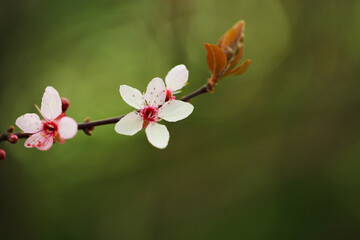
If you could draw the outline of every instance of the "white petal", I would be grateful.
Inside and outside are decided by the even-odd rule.
[[[139,114],[135,112],[131,112],[122,118],[115,126],[115,131],[120,134],[127,135],[131,136],[135,134],[142,129],[143,124],[143,120],[141,116],[139,116]]]
[[[146,94],[145,92],[144,96],[148,104],[149,105],[155,107],[162,105],[165,101],[166,95],[166,88],[164,83],[162,79],[160,78],[155,78],[148,84]]]
[[[36,147],[37,148],[40,150],[45,151],[49,149],[53,144],[53,137],[50,135],[45,134],[42,130],[41,132],[31,135],[25,142],[25,147],[30,148]]]
[[[155,147],[160,149],[164,149],[168,144],[169,140],[169,133],[166,127],[166,126],[156,123],[151,123],[146,127],[145,131],[147,136],[148,141]]]
[[[144,98],[140,91],[136,89],[126,85],[121,85],[120,88],[120,93],[124,101],[131,106],[137,109],[140,109],[145,103],[145,102]]]
[[[169,71],[165,79],[166,84],[168,89],[172,92],[174,92],[183,88],[188,80],[189,72],[186,68],[185,65],[181,64],[176,66]]]
[[[159,109],[159,117],[167,121],[171,122],[175,122],[183,119],[189,116],[192,112],[194,108],[192,104],[178,100],[171,100],[167,102]]]
[[[62,112],[62,106],[61,99],[58,92],[52,87],[47,87],[44,94],[42,99],[41,110],[41,114],[42,114],[44,118],[53,120],[54,119],[59,116]]]
[[[69,117],[63,117],[59,122],[58,128],[58,132],[59,132],[61,138],[65,139],[69,139],[74,137],[77,133],[78,129],[78,126],[75,120]]]
[[[35,133],[43,129],[43,125],[38,115],[34,113],[28,113],[24,115],[23,115],[18,118],[17,119],[15,123],[23,132],[28,133]]]

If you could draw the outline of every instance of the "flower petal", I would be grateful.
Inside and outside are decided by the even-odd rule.
[[[36,147],[37,148],[40,150],[45,151],[49,149],[53,144],[53,136],[48,134],[45,134],[42,130],[41,132],[31,135],[25,142],[25,147],[30,148]]]
[[[127,135],[131,136],[135,134],[142,129],[143,124],[143,120],[141,116],[139,116],[139,114],[135,112],[131,112],[122,118],[115,126],[115,131],[120,134]]]
[[[161,105],[165,102],[166,94],[166,88],[164,83],[162,79],[160,78],[155,78],[148,84],[146,94],[145,92],[144,96],[149,106],[157,107]]]
[[[140,109],[145,103],[144,97],[143,96],[140,91],[136,89],[126,85],[121,85],[120,88],[120,94],[125,102],[131,106],[137,109]]]
[[[72,138],[76,135],[78,130],[78,126],[75,120],[69,117],[63,117],[59,122],[58,128],[58,132],[59,132],[61,138],[66,139],[70,139]]]
[[[155,147],[160,149],[164,149],[168,144],[169,140],[169,133],[165,125],[163,125],[156,123],[153,122],[148,125],[145,130],[147,137],[148,141]]]
[[[168,89],[172,92],[174,92],[183,88],[188,80],[189,72],[186,67],[186,66],[182,64],[176,66],[169,71],[165,79],[166,84]]]
[[[28,113],[23,115],[18,118],[17,119],[15,123],[23,132],[28,133],[35,133],[40,131],[43,127],[43,125],[38,115],[34,113]]]
[[[189,116],[192,112],[194,108],[192,104],[178,100],[172,100],[167,102],[159,109],[159,111],[158,116],[163,119],[170,122],[175,122],[183,119]]]
[[[43,96],[42,100],[41,109],[41,113],[44,118],[52,120],[59,116],[62,112],[62,106],[61,99],[57,90],[52,87],[47,87]]]

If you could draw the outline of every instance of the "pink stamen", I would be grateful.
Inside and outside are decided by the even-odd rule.
[[[172,94],[172,92],[171,91],[167,89],[166,92],[166,97],[165,102],[169,101],[169,100],[173,99]]]
[[[150,122],[157,121],[157,109],[153,107],[149,106],[144,107],[146,108],[141,109],[140,114],[141,117],[143,117],[144,121],[148,121]]]
[[[43,124],[43,131],[47,134],[55,134],[55,133],[58,129],[58,125],[53,121],[44,121]]]
[[[157,114],[158,114],[158,110],[156,108],[149,106],[145,106],[144,108],[140,110],[140,116],[144,119],[143,128],[146,128],[149,124],[149,123],[153,122],[157,122],[159,120]]]

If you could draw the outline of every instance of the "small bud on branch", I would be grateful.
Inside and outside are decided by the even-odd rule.
[[[6,158],[6,152],[2,149],[0,149],[0,160],[2,160]]]
[[[17,136],[13,134],[12,133],[8,139],[8,141],[12,144],[14,144],[18,142],[18,136]]]
[[[90,132],[96,128],[93,126],[89,126],[91,127],[85,128],[83,129],[84,133],[89,136],[92,136],[92,132]],[[90,122],[90,118],[88,116],[86,119],[85,117],[84,123],[88,123]]]
[[[67,98],[63,97],[61,98],[62,108],[62,112],[66,112],[70,105],[70,102]]]
[[[15,127],[14,126],[10,126],[7,131],[9,133],[13,133],[15,129]]]

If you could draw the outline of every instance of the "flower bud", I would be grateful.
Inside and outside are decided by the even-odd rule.
[[[0,160],[2,160],[6,158],[6,152],[2,149],[0,149]]]
[[[18,136],[13,134],[12,133],[8,139],[8,141],[12,144],[14,144],[18,142]]]
[[[222,49],[227,57],[228,62],[229,62],[234,59],[235,55],[239,53],[239,50],[243,47],[244,37],[244,33],[245,23],[242,19],[242,21],[239,21],[222,36],[217,45],[220,49]],[[242,56],[242,53],[241,51],[239,58],[239,60]]]
[[[15,129],[15,127],[11,125],[11,127],[10,125],[7,131],[10,133],[13,133]]]
[[[70,102],[67,98],[63,97],[61,98],[62,106],[62,111],[65,112],[66,112],[69,106],[70,106]]]

